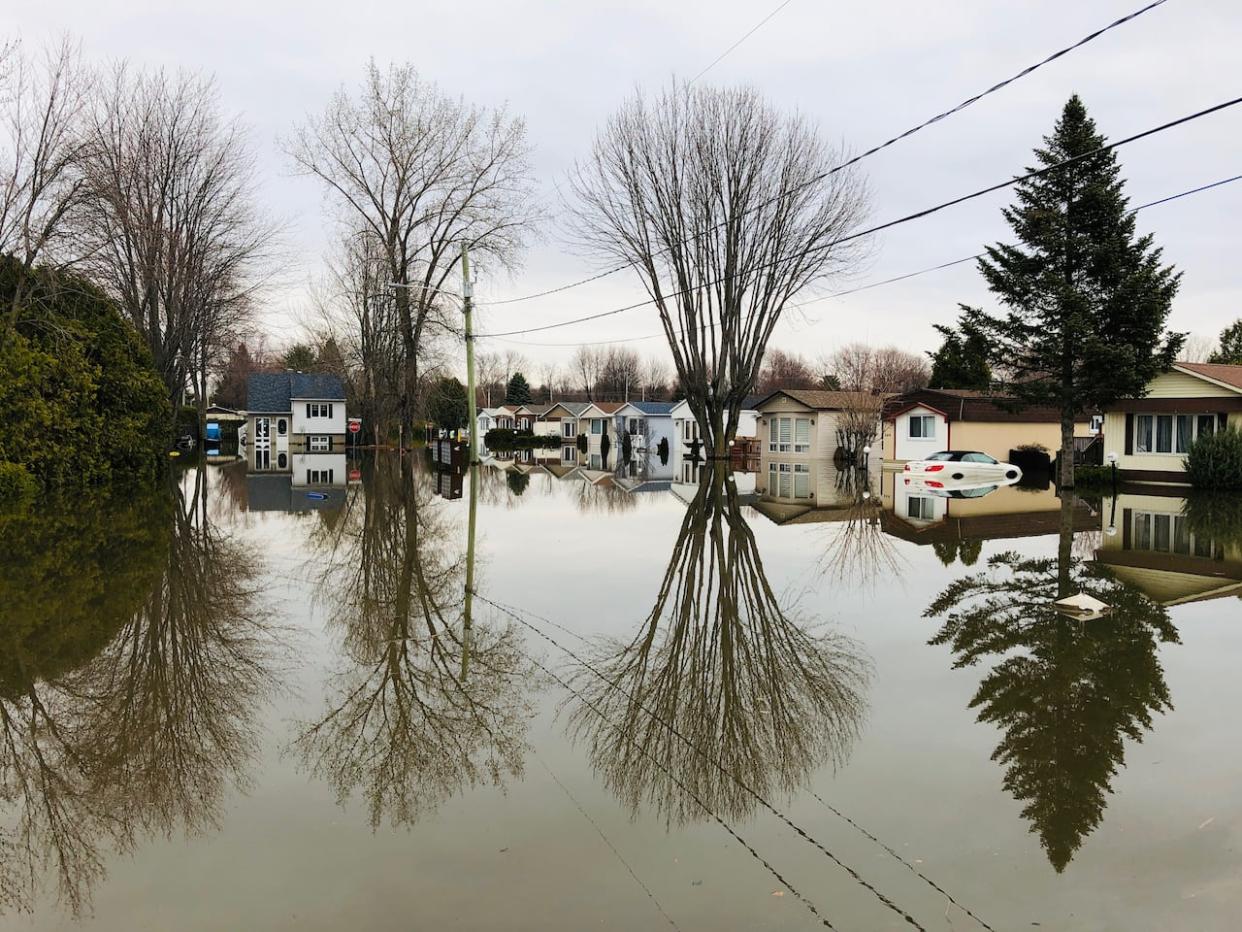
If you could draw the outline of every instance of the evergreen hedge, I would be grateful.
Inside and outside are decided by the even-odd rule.
[[[1185,460],[1188,477],[1195,488],[1223,491],[1242,491],[1242,432],[1231,428],[1201,438],[1193,444]]]

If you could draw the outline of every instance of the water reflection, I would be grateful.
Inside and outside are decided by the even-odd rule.
[[[256,713],[274,684],[277,645],[267,624],[255,614],[253,580],[261,565],[256,556],[208,521],[204,475],[197,472],[191,485],[41,510],[37,515],[0,516],[0,548],[6,553],[6,572],[0,583],[0,625],[3,629],[0,774],[5,823],[0,862],[0,901],[13,908],[26,909],[47,884],[75,914],[87,904],[93,884],[102,876],[104,848],[128,849],[144,837],[196,832],[216,826],[227,789],[246,784],[246,770],[256,746]],[[54,883],[45,884],[43,872],[55,872]]]
[[[1031,558],[1009,550],[989,558],[986,571],[963,577],[944,589],[924,614],[945,619],[931,643],[951,646],[957,667],[991,664],[971,702],[981,721],[997,725],[1004,734],[992,757],[1005,768],[1004,788],[1019,801],[1053,868],[1062,872],[1086,838],[1101,823],[1113,779],[1124,763],[1126,738],[1138,742],[1152,726],[1154,714],[1171,709],[1171,700],[1158,655],[1158,645],[1178,642],[1178,634],[1165,609],[1141,591],[1120,581],[1106,567],[1077,558],[1073,546],[1075,503],[1070,495],[1062,500],[1057,558]],[[1084,592],[1111,607],[1103,617],[1087,622],[1066,616],[1052,602]]]
[[[858,645],[841,635],[816,630],[789,600],[779,599],[766,578],[751,528],[743,517],[736,487],[722,470],[708,468],[688,507],[655,603],[639,632],[629,644],[608,643],[574,673],[573,683],[582,700],[570,712],[570,733],[587,744],[591,761],[621,802],[636,812],[648,803],[669,823],[680,824],[705,819],[704,805],[725,819],[745,817],[755,806],[754,794],[791,793],[805,786],[809,773],[826,764],[840,765],[847,757],[864,711],[868,665]]]
[[[453,507],[435,496],[433,479],[407,459],[380,456],[366,466],[365,492],[333,530],[318,542],[328,563],[320,590],[347,664],[329,685],[327,707],[317,720],[303,724],[295,744],[309,770],[332,785],[341,801],[358,794],[365,801],[371,825],[413,823],[457,792],[480,783],[499,784],[522,773],[531,706],[526,695],[531,669],[513,628],[484,620],[466,627],[463,598],[468,557],[446,509]]]

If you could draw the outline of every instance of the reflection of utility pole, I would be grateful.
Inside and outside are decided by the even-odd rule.
[[[467,558],[465,577],[461,678],[464,683],[468,674],[470,652],[472,644],[472,608],[474,585],[476,523],[478,492],[479,465],[471,462],[469,469],[469,492]],[[474,431],[470,433],[473,440]]]
[[[469,434],[469,497],[467,556],[464,599],[461,677],[464,683],[468,673],[472,634],[472,608],[474,584],[476,524],[479,475],[478,440],[478,422],[475,392],[474,337],[472,327],[472,283],[470,278],[468,244],[462,243],[462,253],[464,335],[466,351]]]

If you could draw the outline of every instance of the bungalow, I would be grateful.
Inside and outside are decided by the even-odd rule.
[[[878,435],[881,400],[870,393],[837,391],[782,389],[769,394],[758,403],[761,459],[766,470],[769,457],[832,460],[841,444],[840,433],[845,415],[850,412],[873,411]]]
[[[683,399],[674,404],[670,413],[673,422],[674,444],[674,459],[679,460],[688,455],[694,443],[701,440],[700,426],[687,401]],[[738,440],[756,438],[758,431],[758,415],[757,405],[763,396],[751,395],[744,398],[735,436]]]
[[[616,428],[619,433],[628,433],[639,448],[653,451],[657,449],[662,441],[667,441],[670,454],[674,439],[674,428],[672,414],[674,402],[657,402],[637,401],[625,403],[616,415]]]
[[[1128,480],[1186,485],[1185,456],[1195,439],[1226,427],[1242,429],[1242,366],[1182,362],[1152,380],[1143,398],[1125,399],[1105,407],[1103,432],[1106,452],[1116,454],[1120,477]]]
[[[607,468],[604,455],[604,439],[608,438],[608,456],[614,459],[620,452],[618,445],[619,435],[615,426],[616,416],[625,403],[619,402],[595,402],[587,405],[578,418],[579,432],[587,434],[588,446],[584,462],[591,469]]]
[[[583,412],[590,406],[588,402],[576,402],[567,401],[555,403],[549,406],[539,415],[532,428],[534,434],[557,436],[570,443],[574,442],[580,432],[578,421]]]
[[[919,389],[888,399],[883,418],[883,456],[887,463],[905,463],[947,449],[980,451],[1002,461],[1008,459],[1010,450],[1027,445],[1040,445],[1053,454],[1061,447],[1060,412],[1051,406],[1017,406],[1011,396],[960,389]],[[1090,419],[1085,419],[1075,427],[1076,436],[1087,436],[1091,429]]]
[[[325,453],[344,449],[347,429],[347,423],[344,386],[337,376],[324,373],[281,372],[252,374],[247,379],[247,433],[252,449],[254,469],[271,469],[274,455],[277,469],[287,470],[290,452]]]

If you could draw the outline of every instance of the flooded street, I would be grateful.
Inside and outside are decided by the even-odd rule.
[[[789,471],[764,457],[756,472],[729,474],[682,463],[627,476],[595,463],[490,461],[479,474],[470,625],[464,623],[471,480],[385,454],[260,474],[243,461],[189,467],[169,489],[74,500],[58,512],[0,519],[4,830],[0,880],[4,929],[633,929],[1234,930],[1242,903],[1242,757],[1235,720],[1242,693],[1233,658],[1242,653],[1242,512],[1219,501],[1162,496],[1146,488],[1061,501],[1054,489],[1011,487],[956,498],[910,491],[899,472],[839,473],[828,461]],[[1102,617],[1080,621],[1051,603],[1083,592],[1110,606]]]

